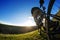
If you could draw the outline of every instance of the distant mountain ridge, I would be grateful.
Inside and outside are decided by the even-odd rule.
[[[17,34],[29,32],[36,30],[38,28],[36,26],[32,27],[28,27],[16,26],[9,25],[5,24],[7,25],[3,24],[0,23],[0,33],[7,34]]]

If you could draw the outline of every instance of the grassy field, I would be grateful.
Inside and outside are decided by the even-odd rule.
[[[30,33],[20,34],[0,34],[0,40],[42,40],[41,36],[39,36],[37,29],[36,31],[28,32]]]

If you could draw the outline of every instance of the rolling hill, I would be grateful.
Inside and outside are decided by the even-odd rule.
[[[0,24],[0,33],[7,34],[18,34],[30,32],[37,29],[37,27],[35,26],[30,27],[22,26],[16,26],[3,24]]]

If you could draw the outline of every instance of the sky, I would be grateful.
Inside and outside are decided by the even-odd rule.
[[[35,26],[36,24],[34,21],[33,16],[32,18],[31,11],[32,7],[39,7],[39,0],[0,0],[0,23],[8,24],[13,25],[27,26]],[[59,5],[60,1],[58,0],[56,0],[52,9],[52,12],[50,13],[55,14],[58,12],[60,5],[60,3]],[[47,11],[48,3],[49,5],[49,0],[43,0],[45,1],[44,6],[46,7],[46,11]]]

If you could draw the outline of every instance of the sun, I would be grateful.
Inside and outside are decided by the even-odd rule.
[[[28,20],[26,21],[20,25],[24,26],[36,26],[35,22],[32,20]]]
[[[21,23],[20,22],[18,23],[11,23],[0,21],[1,23],[9,25],[20,26],[28,26],[26,27],[36,26],[36,24],[32,18],[33,17],[28,17],[30,18],[25,21]]]

